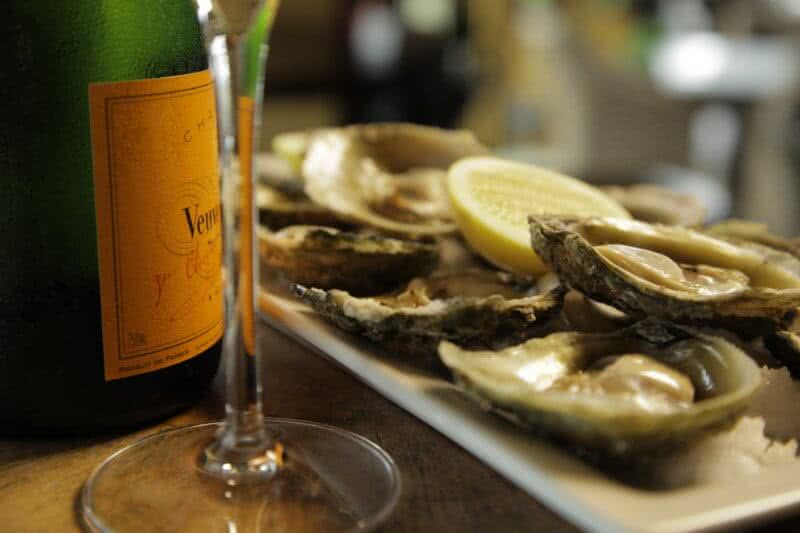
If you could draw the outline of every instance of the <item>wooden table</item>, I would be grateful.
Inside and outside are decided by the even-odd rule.
[[[376,393],[329,360],[262,324],[265,332],[261,339],[268,354],[265,377],[266,403],[268,415],[314,420],[350,430],[371,439],[385,448],[396,460],[403,478],[403,494],[393,515],[379,531],[483,532],[522,531],[566,532],[577,530],[444,437]],[[131,441],[165,428],[218,419],[223,413],[222,387],[219,378],[206,398],[194,408],[157,426],[123,436],[61,440],[38,440],[0,439],[0,530],[18,533],[40,531],[80,531],[75,511],[78,491],[93,467],[108,455]],[[798,531],[800,527],[800,518],[770,525],[765,531]]]

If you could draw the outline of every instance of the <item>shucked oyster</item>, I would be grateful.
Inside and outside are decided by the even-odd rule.
[[[631,220],[593,218],[577,220],[560,217],[534,216],[529,218],[533,248],[539,256],[563,281],[591,298],[613,306],[633,316],[653,316],[684,323],[708,324],[733,330],[748,337],[784,329],[792,319],[800,302],[800,275],[783,265],[770,262],[763,254],[684,228],[648,224]]]
[[[795,378],[800,378],[800,331],[779,331],[764,338],[764,343],[772,356],[782,362]]]
[[[403,290],[376,297],[357,298],[344,291],[294,286],[293,292],[308,303],[317,311],[342,329],[363,335],[375,341],[401,340],[415,348],[434,349],[439,340],[447,339],[470,345],[483,346],[500,346],[526,339],[540,330],[547,319],[557,314],[561,306],[564,291],[553,275],[539,280],[538,284],[503,272],[472,269],[459,272],[434,273],[430,277],[413,279]]]
[[[618,331],[636,321],[620,311],[610,306],[592,300],[577,291],[571,290],[565,296],[561,316],[563,327],[559,328],[565,331],[573,331],[585,333],[605,333]]]
[[[301,170],[303,158],[308,147],[310,138],[314,130],[305,130],[301,131],[294,131],[277,134],[272,141],[272,149],[275,154],[289,165],[289,167],[297,172]]]
[[[354,294],[375,294],[397,287],[411,278],[429,273],[437,264],[439,253],[435,244],[341,231],[332,228],[299,225],[287,227],[274,233],[262,229],[259,233],[259,248],[261,257],[268,270],[281,272],[286,278],[294,282],[326,289],[335,288],[349,291]]]
[[[266,153],[256,155],[254,161],[257,178],[257,182],[267,186],[278,191],[287,197],[292,198],[306,198],[304,190],[304,181],[301,175],[292,166],[288,161],[274,154]]]
[[[749,242],[758,244],[791,254],[796,258],[800,258],[800,242],[788,239],[769,233],[766,224],[743,220],[731,219],[717,223],[706,228],[705,232],[713,236],[737,243],[745,242]]]
[[[278,230],[287,226],[296,225],[316,225],[333,227],[341,229],[349,229],[353,227],[352,223],[343,219],[335,213],[321,206],[315,204],[303,195],[299,197],[292,197],[268,185],[259,185],[256,190],[256,204],[260,224],[272,230]]]
[[[637,219],[642,221],[685,226],[697,226],[702,224],[705,218],[705,207],[693,196],[676,192],[658,185],[644,183],[625,186],[614,185],[600,187],[601,190],[616,200]]]
[[[446,169],[456,160],[466,156],[483,154],[487,151],[468,131],[446,131],[435,128],[403,124],[360,125],[337,129],[318,130],[310,138],[302,167],[306,193],[315,203],[356,222],[393,233],[426,235],[453,232],[455,228],[444,184]]]
[[[760,383],[760,369],[746,354],[724,339],[684,328],[647,321],[620,332],[592,334],[569,332],[555,333],[495,352],[467,351],[446,341],[439,346],[440,358],[451,370],[460,386],[484,405],[520,424],[576,443],[583,447],[619,454],[634,451],[659,449],[690,439],[692,435],[735,419],[743,410]]]
[[[795,378],[800,378],[800,314],[798,314],[793,323],[786,329],[765,336],[763,340],[765,346],[773,357],[783,363]]]

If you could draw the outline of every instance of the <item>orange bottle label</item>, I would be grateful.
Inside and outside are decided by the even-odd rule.
[[[239,290],[239,303],[241,310],[243,344],[246,352],[250,355],[254,355],[255,351],[254,291],[253,266],[254,257],[253,226],[253,178],[252,174],[253,166],[254,108],[254,98],[244,96],[239,98],[238,106],[239,158],[241,180],[241,214],[240,264],[241,272]]]
[[[207,350],[222,337],[224,327],[221,273],[222,229],[214,87],[209,70],[185,75],[134,81],[91,84],[89,90],[105,372],[106,381],[149,372],[182,362]]]

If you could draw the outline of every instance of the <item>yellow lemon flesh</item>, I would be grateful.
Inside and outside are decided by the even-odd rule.
[[[449,194],[459,228],[470,245],[487,260],[500,267],[521,274],[539,274],[548,270],[531,248],[527,217],[542,214],[631,218],[628,212],[614,200],[596,188],[576,179],[541,167],[490,157],[473,157],[460,160],[449,169],[447,181]]]

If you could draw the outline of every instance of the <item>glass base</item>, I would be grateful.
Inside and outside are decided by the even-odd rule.
[[[388,454],[369,440],[349,432],[329,426],[299,420],[266,418],[266,430],[282,445],[281,468],[266,471],[259,481],[248,478],[246,483],[205,471],[200,466],[206,448],[214,439],[222,423],[211,423],[174,429],[145,438],[113,454],[93,472],[81,493],[81,511],[86,525],[90,531],[197,531],[244,532],[363,531],[370,530],[388,516],[398,499],[400,491],[399,471]]]

